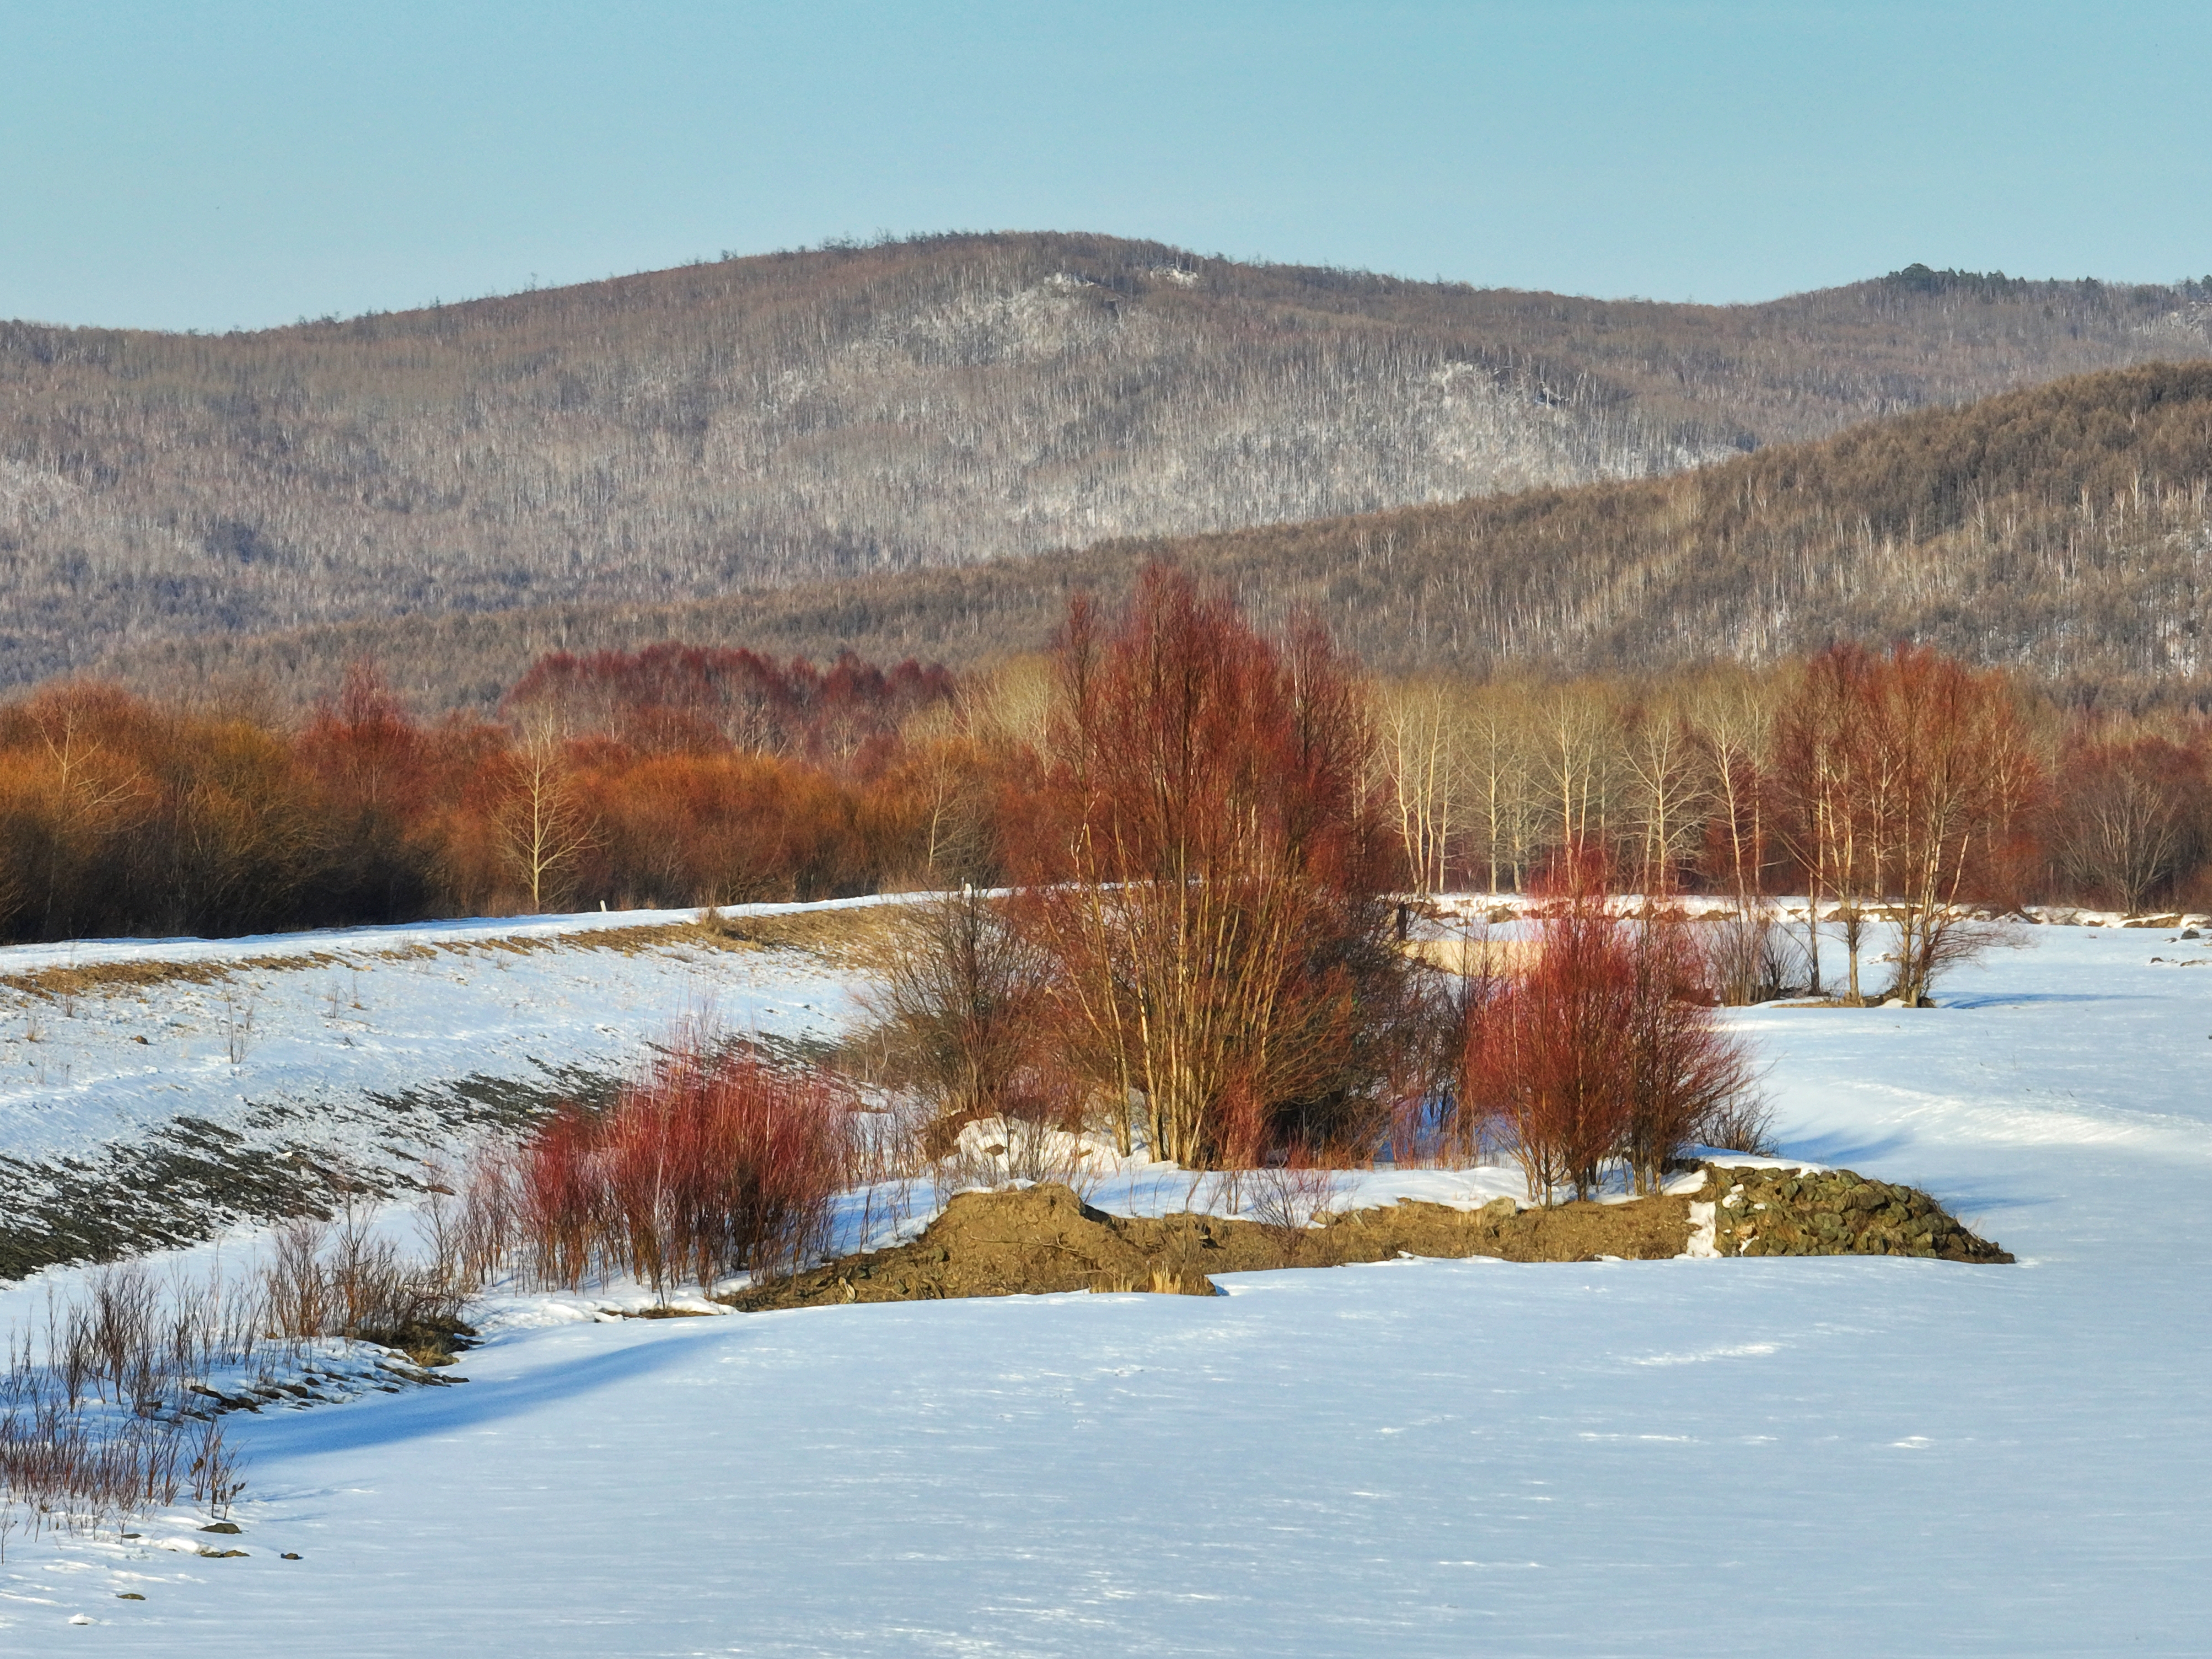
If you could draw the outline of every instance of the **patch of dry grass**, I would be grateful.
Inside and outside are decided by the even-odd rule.
[[[0,975],[0,985],[20,993],[57,1001],[80,996],[109,996],[147,990],[175,984],[216,985],[228,982],[243,971],[286,971],[352,965],[349,959],[324,951],[299,955],[259,956],[230,962],[151,959],[112,963],[58,965],[18,974]]]
[[[220,986],[246,972],[289,972],[360,966],[368,962],[428,961],[444,956],[479,957],[498,952],[520,957],[567,949],[614,951],[630,956],[685,948],[722,951],[790,950],[816,956],[836,967],[867,967],[878,955],[896,921],[896,907],[872,906],[735,918],[709,910],[696,922],[658,923],[548,935],[508,935],[461,940],[416,941],[345,954],[320,950],[297,954],[263,955],[230,961],[154,959],[56,966],[0,975],[0,988],[48,1000],[139,994],[172,985]]]
[[[720,948],[788,949],[817,957],[835,966],[867,968],[879,960],[896,933],[904,906],[884,904],[732,918],[708,911],[691,932],[713,936]]]
[[[75,966],[60,966],[0,976],[0,985],[21,994],[57,1001],[80,995],[102,996],[147,989],[171,983],[213,984],[230,977],[229,966],[215,963],[143,961]]]

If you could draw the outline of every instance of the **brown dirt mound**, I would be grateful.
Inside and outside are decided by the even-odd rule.
[[[1906,1186],[1869,1181],[1850,1170],[1801,1173],[1791,1170],[1708,1165],[1707,1182],[1698,1198],[1717,1203],[1715,1245],[1720,1255],[1816,1255],[1851,1254],[1908,1255],[1973,1263],[2011,1264],[2015,1257],[1969,1230],[1926,1194]]]
[[[916,1242],[854,1255],[728,1299],[745,1311],[826,1304],[1091,1291],[1212,1294],[1213,1273],[1377,1261],[1404,1255],[1444,1258],[1486,1256],[1516,1261],[1664,1259],[1685,1253],[1691,1231],[1686,1196],[1522,1209],[1507,1199],[1472,1212],[1415,1200],[1332,1215],[1307,1228],[1187,1213],[1157,1218],[1119,1218],[1089,1206],[1064,1184],[1043,1183],[1024,1189],[959,1194]],[[1814,1173],[1710,1164],[1699,1200],[1717,1202],[1716,1246],[1722,1255],[1901,1255],[1973,1263],[2010,1263],[2014,1257],[1970,1231],[1922,1191],[1866,1180],[1850,1170]]]
[[[1507,1199],[1474,1212],[1417,1201],[1346,1212],[1307,1229],[1184,1213],[1154,1219],[1117,1217],[1090,1206],[1064,1184],[1043,1183],[1026,1189],[957,1194],[920,1239],[906,1245],[854,1255],[729,1298],[740,1310],[758,1310],[823,1304],[1089,1291],[1212,1294],[1213,1273],[1382,1261],[1404,1254],[1438,1257],[1489,1256],[1522,1261],[1588,1260],[1601,1256],[1662,1260],[1684,1252],[1689,1231],[1686,1199],[1654,1198],[1613,1205],[1577,1203],[1547,1210],[1519,1210]]]

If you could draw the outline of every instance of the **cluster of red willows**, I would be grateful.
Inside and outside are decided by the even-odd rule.
[[[1404,992],[1389,893],[1398,873],[1374,788],[1372,734],[1356,667],[1309,621],[1279,642],[1259,635],[1225,599],[1204,594],[1188,576],[1158,569],[1147,574],[1115,627],[1079,601],[1057,650],[1060,695],[1024,836],[1009,850],[1018,884],[1010,921],[1036,947],[1059,1057],[1096,1095],[1141,1100],[1144,1137],[1155,1154],[1189,1164],[1248,1164],[1270,1148],[1357,1141],[1384,1060],[1376,1040]]]
[[[1376,790],[1371,730],[1357,670],[1310,623],[1274,641],[1180,572],[1154,569],[1116,619],[1079,601],[1057,642],[1052,702],[1018,811],[1001,822],[1000,847],[1013,893],[1002,903],[967,894],[916,908],[880,1000],[888,1048],[944,1125],[999,1115],[1055,1115],[1194,1168],[1247,1165],[1267,1156],[1322,1156],[1373,1145],[1395,1027],[1410,999],[1389,890],[1397,869]]]
[[[708,1284],[736,1272],[775,1273],[822,1252],[830,1241],[833,1196],[854,1177],[856,1150],[851,1091],[830,1072],[772,1067],[750,1051],[695,1030],[679,1040],[643,1075],[624,1085],[604,1110],[567,1105],[536,1129],[513,1155],[478,1168],[471,1206],[495,1214],[526,1279],[572,1288],[613,1274],[630,1274],[662,1293],[672,1283]]]
[[[1591,1188],[1604,1164],[1624,1162],[1647,1189],[1684,1145],[1750,1111],[1747,1068],[1713,1023],[1709,953],[1680,915],[1646,904],[1633,922],[1613,915],[1604,854],[1573,845],[1556,865],[1524,973],[1443,975],[1402,949],[1392,833],[1370,712],[1352,667],[1310,623],[1273,641],[1181,574],[1155,571],[1116,620],[1077,605],[1056,651],[1060,691],[1022,839],[1009,848],[1014,890],[1002,903],[969,892],[915,908],[878,1001],[902,1085],[925,1097],[942,1123],[1054,1114],[1193,1168],[1301,1167],[1369,1161],[1385,1138],[1472,1150],[1502,1143],[1522,1159],[1538,1195]]]
[[[1532,1195],[1548,1200],[1564,1188],[1589,1197],[1608,1164],[1625,1165],[1638,1192],[1657,1191],[1669,1160],[1688,1145],[1703,1142],[1757,1151],[1762,1116],[1745,1051],[1712,1022],[1711,957],[1681,917],[1644,904],[1623,916],[1610,904],[1602,857],[1573,848],[1550,876],[1534,923],[1534,949],[1522,972],[1473,976],[1460,1003],[1450,1127],[1466,1141],[1498,1143],[1522,1164]]]

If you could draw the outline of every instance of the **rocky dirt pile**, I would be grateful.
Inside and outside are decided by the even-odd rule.
[[[1918,1256],[1972,1263],[2012,1263],[2014,1256],[1974,1234],[1925,1194],[1910,1187],[1868,1180],[1850,1170],[1815,1171],[1709,1164],[1706,1183],[1697,1197],[1715,1206],[1715,1249],[1723,1256],[1810,1255],[1852,1254]]]

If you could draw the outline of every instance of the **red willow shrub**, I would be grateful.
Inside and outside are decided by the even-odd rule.
[[[1668,1161],[1691,1143],[1728,1144],[1719,1126],[1758,1121],[1759,1112],[1747,1107],[1753,1093],[1752,1068],[1745,1048],[1719,1027],[1711,1009],[1717,1000],[1711,985],[1710,955],[1698,947],[1686,921],[1677,914],[1645,912],[1625,925],[1632,971],[1628,1023],[1620,1042],[1626,1073],[1628,1118],[1619,1151],[1639,1193],[1656,1193]]]
[[[672,1282],[711,1282],[735,1271],[780,1272],[827,1248],[833,1198],[845,1182],[853,1150],[852,1103],[847,1085],[826,1071],[780,1071],[746,1052],[692,1032],[641,1079],[623,1087],[607,1110],[565,1108],[533,1133],[515,1163],[518,1221],[539,1279],[576,1287],[592,1276],[623,1271],[647,1281],[659,1295]]]
[[[1703,961],[1680,919],[1650,910],[1627,921],[1611,914],[1605,860],[1589,849],[1570,848],[1543,883],[1534,959],[1523,973],[1492,981],[1468,1006],[1459,1084],[1462,1109],[1487,1122],[1523,1168],[1531,1196],[1548,1203],[1565,1187],[1584,1199],[1595,1191],[1604,1164],[1617,1158],[1627,1164],[1638,1191],[1656,1191],[1667,1160],[1736,1104],[1749,1089],[1750,1075],[1742,1049],[1714,1024]]]
[[[1127,1151],[1131,1103],[1139,1101],[1152,1152],[1194,1167],[1249,1164],[1269,1149],[1369,1149],[1380,1135],[1376,1081],[1388,1066],[1381,1031],[1407,978],[1382,889],[1395,872],[1371,786],[1375,746],[1353,668],[1310,623],[1279,646],[1250,629],[1227,599],[1205,595],[1185,573],[1158,566],[1146,572],[1120,625],[1109,628],[1085,600],[1073,606],[1058,648],[1060,703],[1048,735],[1046,769],[1014,860],[1023,881],[1012,914],[1046,959],[1065,1060],[1103,1103]]]
[[[1539,946],[1534,961],[1518,975],[1498,979],[1491,995],[1469,1006],[1461,1085],[1462,1099],[1497,1127],[1498,1137],[1521,1163],[1531,1196],[1547,1203],[1568,1184],[1586,1198],[1596,1184],[1600,1165],[1620,1148],[1629,1130],[1632,1108],[1627,1043],[1637,988],[1634,961],[1607,905],[1601,861],[1594,853],[1567,856],[1541,885],[1551,890],[1536,922]]]
[[[604,1183],[593,1164],[599,1136],[599,1116],[572,1103],[562,1106],[530,1136],[510,1170],[518,1191],[512,1207],[517,1225],[533,1256],[532,1278],[575,1289],[608,1267],[609,1218],[603,1200]]]

